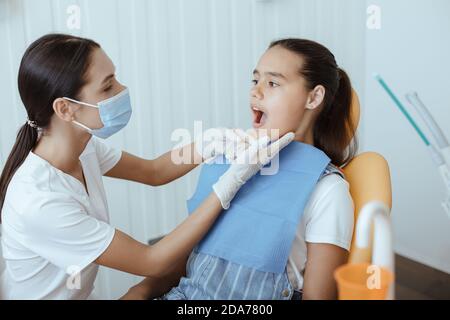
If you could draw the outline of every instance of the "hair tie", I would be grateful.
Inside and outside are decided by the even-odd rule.
[[[36,122],[37,121],[31,121],[31,120],[27,118],[27,125],[29,125],[31,127],[35,129],[39,129],[39,127]]]

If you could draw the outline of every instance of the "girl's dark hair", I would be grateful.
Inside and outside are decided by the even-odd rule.
[[[335,165],[342,166],[349,162],[355,155],[357,151],[357,141],[355,136],[356,126],[353,122],[351,111],[352,97],[352,88],[350,80],[345,71],[338,67],[334,56],[327,48],[320,44],[310,40],[290,38],[275,41],[270,44],[269,48],[279,46],[297,54],[303,58],[303,65],[299,73],[306,81],[308,89],[312,90],[318,85],[322,85],[325,89],[325,95],[321,111],[315,122],[313,131],[314,139],[314,146],[324,151]]]
[[[86,76],[94,49],[101,47],[97,43],[91,40],[63,34],[49,34],[38,39],[29,46],[24,55],[21,62],[18,75],[18,87],[21,99],[25,107],[29,120],[32,121],[31,125],[26,122],[20,129],[15,143],[3,169],[0,179],[0,211],[2,210],[8,186],[14,174],[37,143],[39,130],[47,128],[53,115],[53,103],[55,99],[67,96],[77,99],[80,92],[87,81]]]

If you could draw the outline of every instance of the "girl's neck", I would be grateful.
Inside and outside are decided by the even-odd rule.
[[[295,132],[295,136],[294,140],[300,142],[307,144],[314,145],[314,139],[313,130],[311,129],[305,130],[301,130],[300,128]]]
[[[316,120],[318,113],[313,110],[306,110],[309,112],[305,112],[300,123],[295,132],[295,140],[306,144],[314,145],[314,125],[315,127]]]
[[[80,166],[79,157],[86,147],[87,144],[91,138],[91,135],[87,133],[80,135],[76,135],[71,131],[65,131],[63,130],[53,135],[51,131],[43,134],[33,151],[34,153],[48,162],[56,168],[66,173],[70,174],[79,170]]]

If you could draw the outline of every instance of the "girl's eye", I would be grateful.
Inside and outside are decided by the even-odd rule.
[[[253,79],[255,80],[252,80],[253,85],[257,85],[258,81],[259,80]]]
[[[272,81],[270,81],[269,84],[270,87],[277,87],[280,86],[276,83]]]

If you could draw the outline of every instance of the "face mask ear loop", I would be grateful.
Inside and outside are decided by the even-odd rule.
[[[99,109],[99,106],[86,103],[78,101],[77,100],[65,97],[62,98],[69,101],[70,101],[74,103],[78,104],[95,108]],[[72,120],[73,123],[84,129],[89,133],[92,134],[93,130],[84,125],[79,122],[75,120]]]
[[[70,98],[64,97],[62,98],[69,101],[70,101],[74,103],[86,106],[93,107],[99,109],[99,106],[86,103],[75,100]]]
[[[92,129],[88,128],[88,127],[75,120],[72,120],[73,123],[84,129],[89,133],[92,134],[93,130],[92,132]]]

